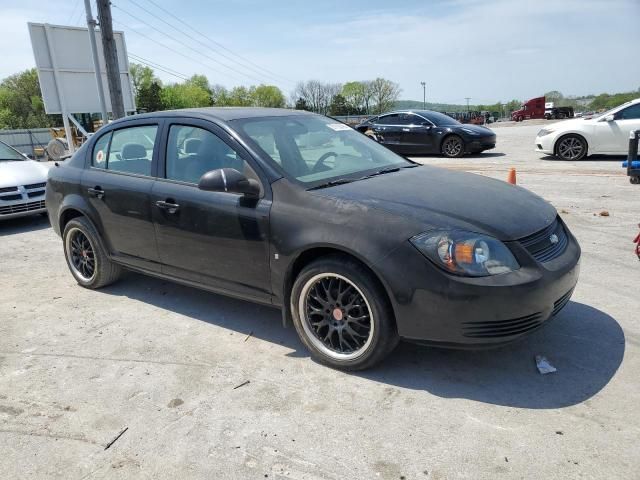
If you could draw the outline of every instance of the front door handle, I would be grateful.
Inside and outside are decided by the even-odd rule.
[[[174,203],[169,199],[166,201],[161,200],[156,202],[156,206],[161,209],[165,210],[169,213],[171,214],[175,214],[179,209],[179,204]]]
[[[96,197],[100,199],[104,198],[105,193],[104,190],[102,190],[100,186],[97,186],[92,188],[88,188],[88,191],[89,195]]]
[[[410,128],[403,128],[402,131],[405,132],[410,132]]]

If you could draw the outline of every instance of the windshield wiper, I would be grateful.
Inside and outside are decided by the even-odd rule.
[[[322,184],[317,185],[308,189],[309,190],[314,190],[343,184],[350,183],[358,179],[354,179],[340,178],[338,179],[332,180]]]

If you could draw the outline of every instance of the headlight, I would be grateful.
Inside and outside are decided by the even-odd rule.
[[[553,132],[553,130],[549,129],[542,129],[538,132],[537,136],[539,136],[539,137],[547,135]]]
[[[480,135],[475,131],[471,129],[462,127],[461,130],[472,135]]]
[[[520,266],[509,249],[500,241],[491,237],[464,231],[433,231],[420,234],[409,240],[422,254],[447,271],[459,275],[477,277],[495,275],[506,273],[519,269]]]

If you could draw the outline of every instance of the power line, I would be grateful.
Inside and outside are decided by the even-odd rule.
[[[293,81],[264,68],[248,59],[234,52],[228,48],[199,31],[192,26],[182,20],[174,14],[168,11],[153,0],[146,0],[150,3],[189,29],[220,48],[241,59],[259,69],[271,75],[291,83],[297,83]]]
[[[230,56],[219,52],[197,38],[187,33],[182,29],[173,25],[149,10],[140,5],[134,0],[128,0],[149,15],[157,19],[176,31],[201,45],[216,54],[228,60],[261,76],[266,74],[256,68],[246,65]],[[279,77],[271,74],[267,74],[277,81],[282,81]]]
[[[189,78],[188,75],[178,72],[167,67],[130,52],[129,51],[128,56],[131,60],[137,63],[141,63],[153,68],[160,70],[166,73],[186,81]]]
[[[77,9],[79,5],[80,1],[81,0],[76,0],[71,10],[72,13],[71,14],[68,21],[68,24],[71,24],[76,25],[74,24],[78,21],[77,20],[73,21],[74,17],[75,19],[77,15]]]
[[[165,48],[171,51],[180,56],[198,64],[203,67],[220,75],[228,75],[202,63],[200,60],[198,60],[193,58],[159,41],[152,38],[147,35],[142,33],[136,29],[120,21],[113,21],[117,24],[132,31],[156,44]]]
[[[193,48],[187,44],[150,24],[144,20],[116,5],[112,3],[112,6],[116,8],[132,18],[154,30],[159,33],[193,51],[197,54],[203,56],[228,69],[232,71],[245,76],[254,80],[261,81],[263,80],[259,78],[238,70],[237,70],[210,56],[204,54]]]

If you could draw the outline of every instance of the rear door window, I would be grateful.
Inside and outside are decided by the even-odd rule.
[[[106,169],[121,172],[147,176],[151,176],[151,170],[153,154],[158,125],[147,125],[134,127],[124,128],[113,132],[109,148]]]
[[[391,115],[387,115],[380,117],[377,123],[379,124],[386,125],[399,125],[399,117],[401,117],[397,114],[389,114]]]
[[[92,164],[93,167],[98,168],[105,169],[107,164],[107,160],[109,143],[111,138],[111,131],[101,137],[95,144],[93,149]]]

